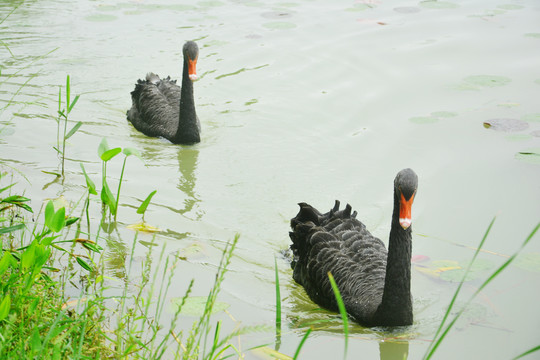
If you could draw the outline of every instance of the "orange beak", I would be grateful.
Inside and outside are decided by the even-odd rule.
[[[412,218],[411,213],[412,205],[414,198],[414,193],[409,200],[406,200],[403,195],[401,193],[400,207],[399,222],[403,229],[406,229],[410,227],[412,222]]]
[[[197,80],[198,77],[196,71],[196,67],[197,59],[195,59],[193,60],[188,57],[188,68],[189,78],[193,81]]]

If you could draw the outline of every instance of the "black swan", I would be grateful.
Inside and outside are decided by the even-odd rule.
[[[413,319],[410,286],[411,252],[411,208],[417,189],[418,177],[412,169],[404,169],[398,173],[394,181],[394,206],[389,241],[389,250],[387,251],[382,241],[369,233],[363,223],[356,219],[356,211],[351,214],[351,206],[347,205],[344,210],[339,210],[339,201],[336,200],[334,208],[323,215],[307,203],[299,203],[300,210],[297,216],[292,219],[290,237],[293,243],[291,247],[294,257],[292,264],[294,280],[305,288],[306,292],[314,302],[329,310],[338,311],[338,307],[327,273],[331,272],[338,286],[347,312],[352,319],[364,326],[395,326],[412,325]]]
[[[148,73],[145,80],[139,80],[135,86],[135,90],[131,92],[132,100],[132,107],[127,113],[127,118],[135,128],[148,136],[165,138],[176,144],[192,144],[200,142],[200,123],[196,114],[193,91],[193,81],[197,79],[196,66],[198,55],[198,45],[192,41],[187,41],[183,47],[183,56],[184,60],[183,67],[182,84],[181,88],[176,84],[176,80],[171,80],[169,76],[165,79],[160,79],[155,73]]]

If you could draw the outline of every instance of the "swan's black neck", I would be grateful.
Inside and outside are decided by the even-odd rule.
[[[385,326],[394,326],[411,325],[413,321],[411,290],[410,292],[411,274],[412,232],[411,227],[403,229],[399,223],[399,210],[400,193],[395,190],[394,199],[394,207],[390,234],[384,290],[381,303],[375,315],[378,324]]]
[[[189,78],[188,63],[186,56],[184,56],[183,70],[181,91],[178,129],[172,141],[173,143],[187,144],[198,143],[200,140],[199,127],[195,107],[193,89],[193,81]]]

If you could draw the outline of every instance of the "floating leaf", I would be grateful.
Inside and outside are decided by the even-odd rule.
[[[534,113],[532,114],[528,114],[521,117],[521,120],[529,122],[540,122],[540,114],[538,113]]]
[[[206,306],[207,301],[208,297],[188,297],[181,309],[181,314],[185,315],[189,315],[193,316],[200,317],[204,314]],[[212,309],[212,314],[214,314],[226,310],[230,305],[226,303],[222,302],[216,301]],[[183,298],[174,298],[170,301],[172,301],[174,312],[177,308],[181,303]]]
[[[509,132],[520,131],[527,129],[530,125],[525,121],[517,119],[504,118],[502,119],[494,119],[488,120],[483,123],[484,127],[497,131]]]
[[[515,156],[516,159],[519,160],[535,164],[540,164],[540,148],[533,148],[517,153]]]
[[[529,140],[533,137],[532,136],[531,134],[513,134],[505,136],[505,140],[506,139],[510,141],[522,141]]]
[[[410,121],[417,124],[429,124],[434,123],[439,121],[439,119],[435,117],[421,116],[417,117],[415,117],[409,118],[409,122]]]
[[[144,222],[139,222],[141,223],[132,224],[127,226],[127,228],[137,231],[147,232],[150,233],[162,231],[158,228],[150,225]]]
[[[489,260],[476,259],[474,263],[471,266],[465,278],[465,281],[468,281],[476,279],[482,276],[485,271],[493,267],[493,265]],[[451,269],[447,271],[441,272],[440,278],[446,281],[453,282],[459,282],[462,280],[468,265],[467,263],[460,263],[460,267],[457,269]]]
[[[191,259],[197,256],[198,255],[204,254],[204,250],[203,246],[199,243],[194,243],[184,248],[179,251],[178,256],[181,260],[186,260]]]
[[[479,87],[495,87],[502,86],[506,85],[511,82],[511,79],[502,76],[484,75],[476,75],[470,76],[464,79],[465,83]]]
[[[420,6],[431,9],[451,9],[456,8],[459,6],[457,4],[449,2],[430,0],[426,0],[428,1],[424,1],[420,2]]]
[[[296,27],[297,25],[293,23],[287,22],[268,22],[270,23],[265,23],[264,22],[263,27],[270,29],[281,30],[292,29]]]
[[[116,20],[117,18],[116,16],[107,14],[94,14],[85,17],[85,20],[93,22],[107,22]]]
[[[506,10],[516,10],[523,9],[523,6],[519,5],[511,4],[502,4],[504,5],[499,5],[498,8]]]
[[[514,263],[515,266],[521,269],[534,272],[540,272],[540,253],[534,252],[535,253],[520,254],[516,259]]]
[[[421,9],[417,7],[409,6],[405,6],[401,7],[397,7],[393,10],[399,13],[416,13],[421,11]]]
[[[458,114],[454,112],[443,111],[439,111],[437,112],[433,112],[432,111],[431,116],[441,118],[447,118],[456,117]]]

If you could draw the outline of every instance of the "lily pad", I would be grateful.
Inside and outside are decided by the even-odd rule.
[[[540,164],[540,148],[532,148],[527,150],[519,152],[515,155],[515,159],[522,161],[535,164]]]
[[[535,253],[520,254],[516,259],[514,263],[515,266],[521,269],[534,272],[540,272],[540,253],[535,252]]]
[[[523,9],[523,6],[514,4],[502,4],[504,5],[499,5],[498,8],[506,10],[516,10]]]
[[[127,228],[137,231],[152,233],[161,231],[160,229],[149,224],[145,222],[138,222],[140,223],[132,224],[128,225]]]
[[[437,112],[433,112],[432,111],[431,116],[439,118],[447,118],[456,117],[458,114],[454,112],[443,111],[439,111]]]
[[[523,36],[527,37],[536,38],[540,38],[540,33],[527,33]]]
[[[428,1],[422,1],[420,2],[420,6],[431,9],[449,9],[458,8],[458,5],[454,3],[442,1],[430,0],[426,0]]]
[[[264,27],[268,29],[279,30],[283,30],[292,29],[296,27],[297,25],[293,23],[289,22],[271,22],[263,24],[263,28]]]
[[[421,11],[421,9],[417,7],[411,6],[404,6],[400,7],[397,7],[393,10],[399,13],[416,13]]]
[[[540,113],[536,113],[534,114],[528,114],[521,117],[521,120],[529,122],[540,122]]]
[[[203,315],[206,307],[207,297],[200,296],[202,297],[191,297],[187,298],[180,312],[181,314],[199,317]],[[216,301],[212,309],[212,314],[214,314],[226,310],[230,305],[226,303],[222,302]],[[177,312],[176,311],[182,302],[182,298],[174,298],[170,301],[172,302],[173,311]]]
[[[435,117],[421,116],[417,117],[415,117],[409,118],[409,122],[410,121],[417,124],[428,124],[435,123],[439,121],[439,119]]]
[[[532,136],[531,134],[512,134],[505,136],[506,137],[504,138],[510,141],[516,141],[514,142],[529,140],[533,137]]]
[[[511,79],[502,76],[486,75],[475,75],[464,78],[465,83],[478,87],[497,87],[506,85],[511,82]]]
[[[86,17],[84,18],[88,21],[95,22],[107,22],[116,20],[117,18],[116,16],[108,14],[94,14]]]
[[[483,276],[485,271],[493,267],[493,263],[487,260],[477,259],[472,265],[464,280],[465,281],[470,281],[479,278]],[[440,278],[446,281],[453,282],[459,282],[462,280],[468,265],[468,263],[464,262],[460,262],[460,267],[458,268],[448,270],[441,273]]]
[[[490,129],[497,131],[508,132],[521,131],[526,129],[530,126],[527,122],[522,120],[509,118],[505,118],[501,119],[494,119],[488,120],[483,123],[484,127]]]

